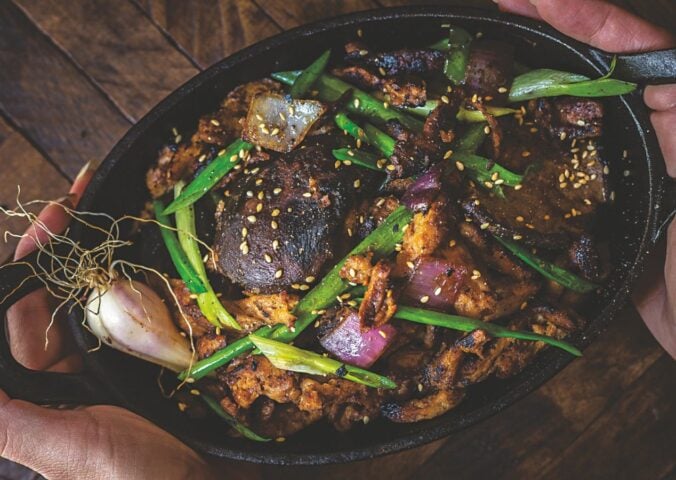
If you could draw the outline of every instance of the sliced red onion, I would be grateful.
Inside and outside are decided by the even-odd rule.
[[[364,331],[361,327],[358,312],[350,312],[334,329],[320,339],[320,344],[329,352],[342,361],[352,365],[367,368],[373,365],[395,338],[397,332],[395,327],[388,323],[372,329]]]
[[[441,178],[443,171],[443,165],[439,163],[430,168],[429,170],[418,177],[413,184],[408,187],[401,199],[402,203],[410,209],[414,211],[422,211],[427,210],[434,199],[438,194],[442,185]]]
[[[477,40],[472,43],[466,73],[465,81],[470,93],[478,93],[482,95],[489,95],[493,97],[492,104],[501,104],[506,102],[509,88],[513,79],[513,70],[514,50],[512,46],[506,43],[487,40]],[[505,90],[501,91],[502,86]]]
[[[446,311],[452,308],[461,287],[464,283],[468,273],[466,267],[459,265],[455,265],[445,260],[429,256],[422,256],[415,262],[414,269],[402,294],[403,298],[422,307]]]

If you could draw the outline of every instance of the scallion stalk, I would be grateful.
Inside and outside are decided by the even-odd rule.
[[[253,145],[241,139],[237,139],[226,148],[223,153],[217,157],[202,170],[193,181],[188,184],[179,197],[169,204],[164,211],[166,215],[174,213],[179,209],[193,204],[214,187],[240,160],[253,146]]]
[[[348,165],[353,164],[375,171],[384,172],[384,166],[385,162],[382,162],[383,167],[378,167],[378,162],[382,158],[378,156],[360,149],[344,148],[331,150],[334,158]]]
[[[208,395],[202,394],[201,397],[210,409],[226,422],[229,426],[238,432],[244,437],[251,440],[262,442],[267,442],[271,440],[270,438],[263,437],[257,434],[226,412],[217,401]]]
[[[169,218],[166,214],[162,202],[157,199],[154,203],[155,218],[160,225],[160,233],[174,265],[179,275],[183,280],[191,293],[198,294],[205,293],[207,290],[205,286],[181,247]]]
[[[511,338],[535,341],[541,341],[547,344],[561,349],[576,356],[581,356],[582,354],[577,348],[564,341],[551,337],[532,332],[513,330],[495,323],[483,321],[466,317],[441,313],[434,311],[406,306],[399,306],[394,316],[399,319],[427,325],[432,325],[465,332],[470,332],[479,329],[484,330],[494,337]]]
[[[325,69],[329,59],[331,51],[327,50],[304,70],[302,72],[294,81],[289,92],[293,98],[300,98],[307,93],[307,92],[322,74]]]
[[[497,236],[493,237],[515,256],[542,275],[547,278],[569,289],[579,293],[587,293],[598,288],[598,285],[581,278],[554,264],[546,261],[538,257],[529,251],[524,247],[510,240],[504,239]]]
[[[286,370],[320,376],[332,375],[371,387],[391,389],[396,388],[397,384],[387,377],[353,366],[349,365],[328,357],[281,342],[251,334],[249,337],[254,345],[265,355],[275,367]]]
[[[197,295],[197,303],[201,311],[210,323],[217,327],[223,326],[233,329],[242,330],[237,322],[223,306],[210,284],[197,240],[195,221],[194,205],[189,205],[176,211],[175,215],[178,238],[180,244],[187,257],[206,289],[206,292]],[[175,197],[179,197],[185,183],[181,181],[175,185]]]
[[[367,137],[370,144],[374,146],[388,158],[393,155],[396,143],[395,139],[394,139],[382,131],[371,124],[365,123],[364,128]]]
[[[466,30],[455,27],[450,27],[449,32],[447,56],[444,67],[444,73],[449,80],[455,85],[459,85],[464,82],[466,69],[469,58],[470,48],[472,37]]]

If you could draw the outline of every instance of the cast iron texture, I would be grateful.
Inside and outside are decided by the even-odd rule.
[[[238,84],[280,70],[303,68],[328,47],[339,50],[345,41],[354,39],[360,27],[368,44],[379,46],[425,45],[444,36],[447,30],[442,25],[451,23],[511,42],[515,46],[518,60],[532,67],[547,67],[573,71],[594,77],[606,73],[611,56],[565,37],[548,27],[528,19],[467,8],[441,7],[413,7],[362,12],[298,28],[253,45],[213,66],[178,89],[129,130],[98,169],[78,208],[116,216],[140,211],[148,197],[143,177],[161,145],[168,141],[172,126],[189,133],[200,116],[212,110],[228,91]],[[493,415],[542,384],[573,359],[558,349],[548,349],[519,375],[504,381],[492,380],[474,387],[460,407],[436,419],[407,426],[378,421],[342,434],[321,423],[283,442],[257,443],[227,437],[224,425],[212,420],[188,420],[172,403],[161,396],[156,384],[158,368],[107,348],[85,355],[86,373],[82,375],[64,375],[27,371],[12,359],[5,341],[0,344],[0,386],[12,396],[40,403],[112,403],[131,409],[178,436],[200,452],[241,460],[272,464],[319,464],[354,461],[403,450],[436,440]],[[674,209],[674,187],[668,176],[639,91],[626,97],[609,99],[604,157],[610,161],[611,180],[617,200],[605,216],[616,268],[597,301],[588,307],[589,326],[571,340],[582,349],[604,330],[626,301],[632,285],[642,269],[643,260],[657,241],[659,227]],[[619,58],[617,71],[627,79],[662,82],[674,77],[674,51],[665,51],[655,54],[643,54],[640,61],[630,55]],[[0,270],[0,299],[14,290],[32,272],[25,264]],[[83,353],[96,343],[81,326],[82,314],[75,311],[69,318],[73,334]],[[25,282],[5,300],[0,315],[16,299],[41,285],[34,279]],[[75,226],[69,236],[85,245],[95,245],[99,240],[91,231]],[[628,151],[628,159],[622,160],[623,149]],[[27,260],[35,263],[36,254]],[[643,68],[651,60],[651,69]]]

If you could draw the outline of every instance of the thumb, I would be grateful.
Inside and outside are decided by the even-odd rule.
[[[68,410],[41,407],[21,400],[10,399],[4,392],[0,391],[0,456],[26,466],[51,479],[83,479],[92,480],[114,478],[136,479],[159,478],[165,480],[189,478],[213,479],[213,473],[205,461],[186,445],[141,417],[121,408],[109,406],[97,406]]]

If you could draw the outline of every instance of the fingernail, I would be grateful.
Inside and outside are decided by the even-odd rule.
[[[81,179],[88,171],[90,171],[92,165],[92,161],[90,160],[84,165],[78,173],[75,178],[74,183]]]

